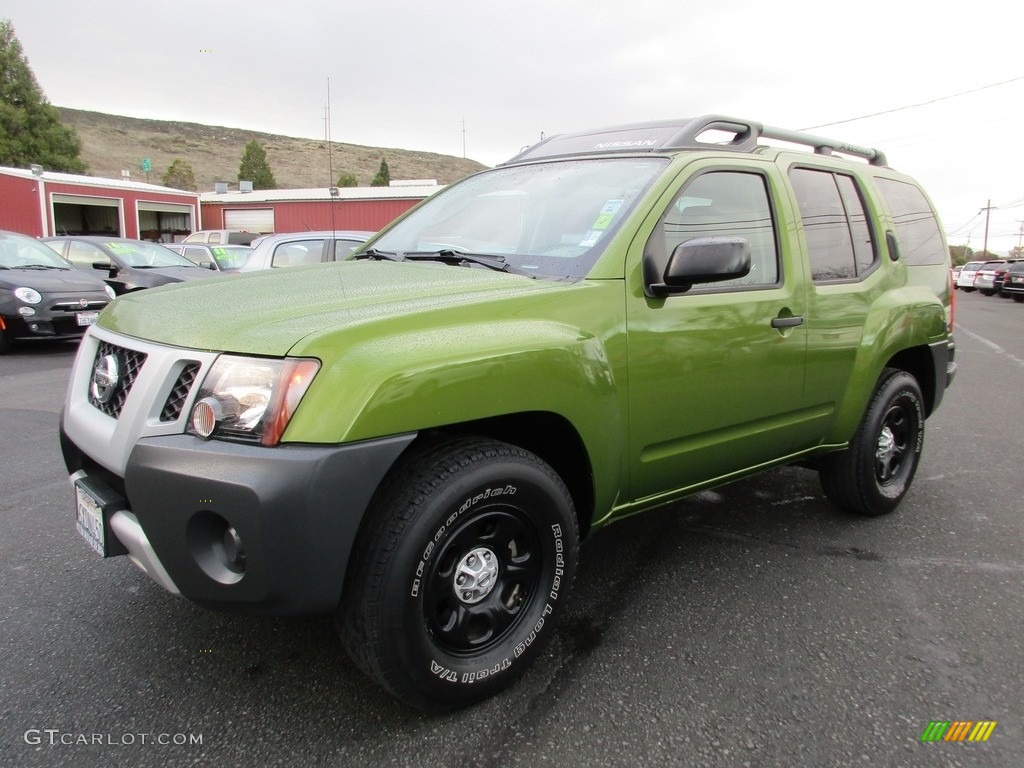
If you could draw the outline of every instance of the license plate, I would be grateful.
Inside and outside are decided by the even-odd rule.
[[[88,326],[96,323],[99,315],[99,311],[92,311],[90,312],[82,312],[76,313],[77,326]]]
[[[103,516],[100,503],[86,490],[81,485],[76,483],[75,487],[76,499],[76,527],[78,532],[94,551],[102,557],[105,557],[105,536]]]

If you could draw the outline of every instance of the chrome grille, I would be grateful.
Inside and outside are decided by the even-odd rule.
[[[97,398],[91,380],[89,390],[89,402],[99,410],[115,419],[119,417],[125,402],[138,375],[147,357],[145,353],[117,346],[104,341],[99,344],[94,364],[108,355],[117,359],[119,373],[118,380],[109,399],[105,403]]]
[[[180,416],[200,368],[200,363],[193,361],[188,361],[178,377],[165,403],[160,416],[160,422],[172,422],[177,420]]]
[[[50,306],[52,311],[75,313],[85,311],[101,310],[106,307],[109,302],[106,300],[96,300],[92,301],[86,301],[84,305],[78,301],[64,301],[56,302]]]

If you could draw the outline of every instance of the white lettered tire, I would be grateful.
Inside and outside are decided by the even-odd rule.
[[[573,502],[567,488],[552,468],[529,451],[488,439],[461,438],[424,445],[394,467],[371,506],[353,556],[336,624],[355,663],[398,699],[418,708],[448,710],[474,703],[502,689],[523,673],[552,635],[567,600],[576,566],[578,535]]]
[[[855,435],[846,450],[826,457],[819,469],[820,482],[827,497],[834,503],[854,513],[870,516],[878,516],[892,511],[907,493],[915,476],[923,446],[925,418],[924,401],[917,380],[904,370],[886,369],[882,374]]]

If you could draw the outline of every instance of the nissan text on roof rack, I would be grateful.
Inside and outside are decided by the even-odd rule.
[[[448,186],[371,238],[347,261],[260,272],[120,297],[88,331],[74,365],[61,424],[61,442],[74,493],[77,528],[92,550],[104,557],[125,555],[166,590],[211,608],[258,614],[332,614],[354,663],[393,695],[413,707],[449,710],[476,702],[510,685],[542,651],[570,599],[580,542],[617,520],[775,466],[797,463],[817,471],[826,498],[852,513],[876,516],[892,512],[910,489],[923,450],[926,419],[938,408],[955,373],[949,254],[932,206],[916,182],[889,167],[880,151],[715,115],[553,136],[501,165]],[[765,147],[765,138],[797,146]]]

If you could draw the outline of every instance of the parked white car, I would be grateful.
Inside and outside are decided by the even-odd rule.
[[[956,288],[968,292],[975,291],[974,283],[977,272],[985,263],[984,261],[971,261],[964,265],[957,277],[956,284]]]

